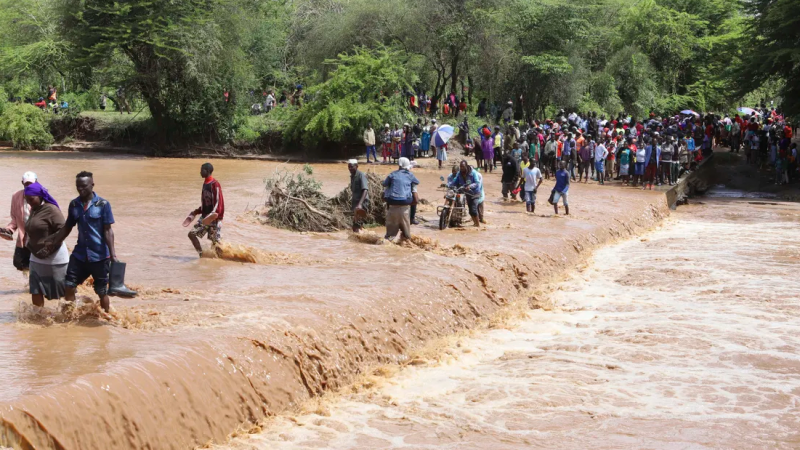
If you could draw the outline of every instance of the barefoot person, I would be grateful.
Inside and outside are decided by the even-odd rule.
[[[543,178],[540,169],[537,167],[535,162],[533,162],[523,170],[524,186],[524,199],[526,203],[526,211],[530,213],[535,213],[535,208],[536,194],[540,185],[542,184]]]
[[[26,236],[26,246],[30,252],[29,290],[33,304],[39,307],[43,307],[45,298],[52,300],[62,298],[65,293],[65,278],[70,257],[67,248],[63,242],[53,251],[49,250],[47,244],[65,225],[65,219],[56,201],[40,183],[34,182],[24,188],[25,200],[29,207],[29,216],[25,224]]]
[[[50,251],[60,245],[70,234],[76,224],[79,232],[77,243],[69,259],[65,281],[65,296],[67,301],[74,302],[77,287],[92,276],[94,290],[104,311],[108,312],[110,305],[109,294],[128,296],[136,296],[135,292],[124,287],[124,265],[118,262],[115,249],[114,233],[111,225],[115,223],[110,203],[95,193],[92,173],[84,171],[76,175],[76,188],[80,196],[70,202],[65,225],[56,233],[48,247]],[[116,273],[112,288],[117,292],[109,292],[109,278],[112,262],[122,269],[122,274]]]
[[[567,164],[562,160],[559,164],[559,170],[555,173],[556,184],[553,190],[553,203],[555,214],[558,215],[558,201],[562,198],[565,210],[565,215],[569,215],[568,196],[568,192],[570,181],[570,174],[566,171]]]
[[[16,269],[21,271],[29,269],[30,252],[25,245],[26,230],[25,224],[30,214],[30,206],[25,199],[24,188],[38,181],[37,176],[34,172],[25,172],[22,177],[22,182],[23,188],[12,195],[10,214],[10,221],[6,228],[0,230],[0,231],[8,240],[13,239],[13,233],[17,231],[16,246],[13,258],[13,264]]]
[[[366,210],[369,202],[368,195],[369,183],[366,175],[362,171],[358,170],[358,162],[355,158],[348,161],[348,168],[351,175],[350,185],[352,194],[351,200],[351,204],[353,216],[352,231],[356,233],[360,232],[363,228],[363,221],[366,215]]]
[[[193,228],[188,234],[188,236],[199,255],[202,256],[203,250],[199,239],[205,236],[215,245],[219,243],[221,236],[221,230],[224,213],[224,200],[220,183],[212,176],[214,168],[211,163],[204,163],[201,167],[200,175],[204,180],[201,195],[201,206],[191,212],[184,222],[184,226],[188,226],[197,215],[201,215]]]

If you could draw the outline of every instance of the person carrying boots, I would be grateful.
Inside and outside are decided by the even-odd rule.
[[[109,312],[110,304],[109,295],[132,297],[138,294],[124,286],[125,265],[117,260],[113,228],[114,219],[110,203],[95,193],[92,173],[84,171],[76,175],[76,188],[80,196],[70,202],[65,225],[54,236],[48,250],[58,247],[68,237],[75,226],[79,229],[78,241],[69,259],[65,281],[65,296],[67,301],[74,303],[77,287],[91,276],[94,281],[94,289],[100,300],[100,305],[105,312]],[[109,277],[113,273],[112,289],[109,289]]]

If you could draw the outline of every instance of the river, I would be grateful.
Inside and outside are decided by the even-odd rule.
[[[701,449],[708,448],[765,449],[800,448],[800,282],[800,248],[797,244],[800,206],[768,200],[710,198],[680,209],[657,230],[595,251],[587,265],[574,269],[566,280],[547,289],[552,293],[538,302],[544,306],[502,326],[449,341],[440,358],[371,379],[367,389],[330,398],[303,414],[273,418],[260,433],[237,437],[223,449],[454,449],[593,448]]]

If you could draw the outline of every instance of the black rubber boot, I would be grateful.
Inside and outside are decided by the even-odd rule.
[[[134,297],[139,294],[135,291],[131,290],[125,286],[124,281],[125,276],[126,264],[121,262],[112,262],[110,269],[110,287],[108,293],[109,296],[126,297]]]

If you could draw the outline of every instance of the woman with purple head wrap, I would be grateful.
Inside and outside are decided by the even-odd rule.
[[[26,247],[31,251],[29,280],[30,292],[33,304],[39,307],[43,307],[45,297],[49,300],[58,299],[64,295],[66,270],[69,260],[69,254],[63,242],[52,242],[54,235],[65,225],[65,220],[56,201],[45,188],[38,181],[25,187],[24,192],[26,201],[31,207],[30,215],[25,225],[26,233]],[[48,247],[57,249],[49,252]]]

